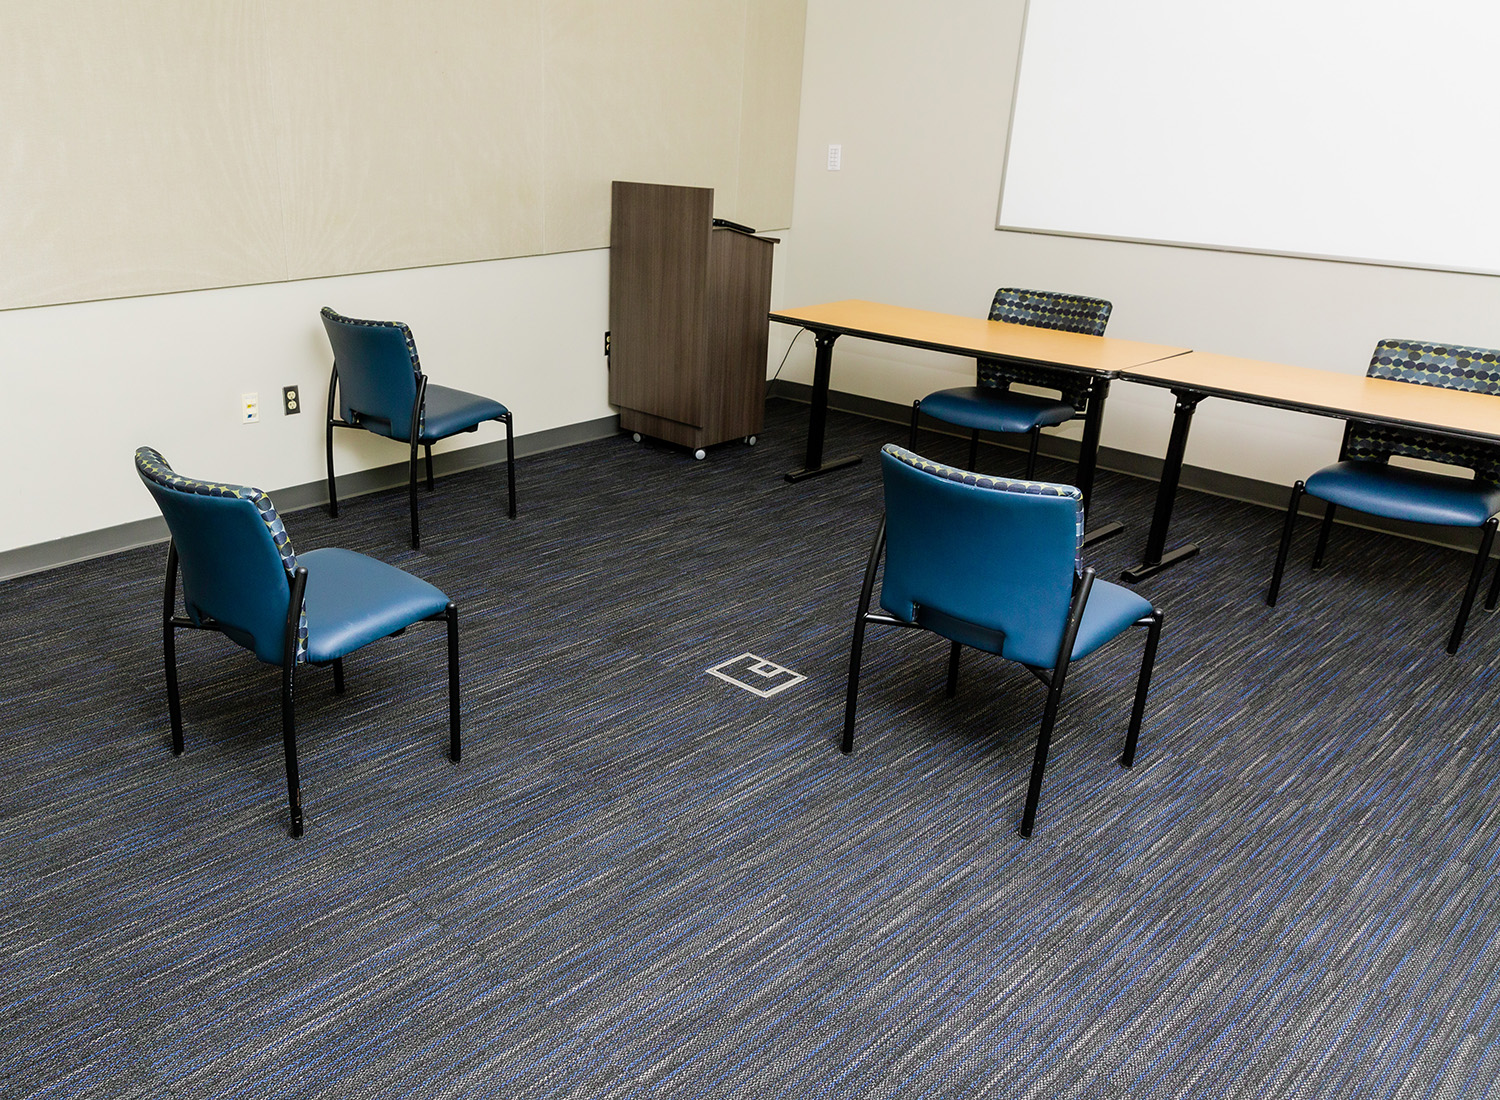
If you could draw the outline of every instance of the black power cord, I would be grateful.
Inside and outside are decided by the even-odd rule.
[[[766,395],[769,396],[771,387],[778,378],[782,370],[797,339],[806,332],[811,330],[803,328],[799,328],[787,348],[771,379],[766,384]]]

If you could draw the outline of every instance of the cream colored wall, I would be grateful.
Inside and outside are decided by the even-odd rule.
[[[133,448],[150,443],[185,473],[279,489],[323,478],[323,413],[330,359],[317,309],[409,322],[432,378],[507,402],[523,435],[611,416],[601,339],[608,322],[609,181],[620,177],[716,187],[716,214],[770,230],[790,223],[804,0],[125,0],[9,0],[0,9],[0,306],[0,326],[1,422],[10,451],[35,475],[0,480],[0,553],[155,516],[129,465]],[[337,468],[347,473],[403,460],[400,447],[345,432]],[[284,418],[278,396],[283,385],[299,384],[306,411]],[[452,451],[504,437],[495,425],[436,447]],[[238,424],[239,396],[259,393],[260,423]]]
[[[0,257],[0,309],[598,248],[607,246],[611,179],[712,186],[718,215],[768,229],[789,225],[804,0],[193,0],[8,0],[0,6]]]
[[[1495,278],[998,232],[993,229],[1023,12],[1023,0],[809,0],[794,208],[797,247],[787,273],[787,305],[859,298],[982,316],[997,285],[1019,285],[1099,295],[1114,302],[1110,335],[1362,374],[1375,341],[1385,336],[1427,338],[1500,348],[1500,281]],[[1241,475],[1288,484],[1336,456],[1341,427],[1333,421],[1209,399],[1198,408],[1187,461]],[[903,403],[945,386],[972,384],[973,364],[948,357],[859,343],[845,338],[836,346],[833,384],[837,389]],[[1157,457],[1164,453],[1173,399],[1165,392],[1117,382],[1110,393],[1103,443]],[[802,341],[783,376],[810,381],[812,354]],[[843,170],[826,171],[827,145],[842,144]],[[1099,126],[1109,126],[1109,103],[1100,103]],[[1168,150],[1166,156],[1191,156],[1191,150]]]
[[[0,312],[0,359],[6,375],[5,435],[21,470],[0,482],[0,550],[26,546],[155,516],[154,505],[135,478],[129,456],[139,444],[155,446],[182,473],[274,489],[323,478],[323,422],[331,357],[317,312],[325,303],[348,315],[403,320],[411,325],[426,372],[443,384],[492,396],[511,407],[519,435],[610,416],[602,336],[607,324],[608,252],[585,252]],[[340,473],[405,461],[404,448],[372,436],[346,432],[337,441]],[[502,427],[487,423],[477,432],[437,444],[435,453],[503,439]],[[305,407],[299,416],[282,415],[279,390],[298,384]],[[238,423],[239,397],[257,391],[261,405],[259,423]]]
[[[808,0],[793,229],[780,234],[772,301],[781,306],[858,296],[953,312],[983,314],[995,285],[1014,283],[1104,295],[1115,303],[1111,334],[1358,374],[1380,336],[1426,337],[1500,347],[1500,284],[1493,278],[1003,233],[993,227],[1021,16],[1022,0],[954,0],[938,5],[902,0]],[[599,338],[607,322],[607,252],[577,253],[0,312],[0,357],[7,389],[0,411],[13,453],[47,476],[0,481],[0,552],[147,517],[152,511],[123,458],[140,442],[156,445],[184,470],[275,487],[318,480],[322,471],[320,413],[329,362],[316,311],[325,303],[348,313],[401,318],[413,325],[426,364],[443,382],[490,393],[514,406],[523,434],[609,415]],[[1331,421],[1210,400],[1199,408],[1188,461],[1238,474],[1287,483],[1334,456],[1340,428]],[[973,376],[968,362],[843,340],[837,348],[834,383],[839,388],[899,403]],[[1105,425],[1105,444],[1159,457],[1170,425],[1171,396],[1130,384],[1115,384]],[[344,444],[339,468],[352,470],[391,462],[389,449],[371,440]],[[309,412],[283,419],[274,401],[283,383],[301,384]],[[261,393],[262,423],[240,427],[235,417],[239,393]],[[811,348],[798,343],[782,377],[811,380]],[[745,41],[786,63],[789,55],[751,19]],[[66,188],[66,149],[31,150],[55,171]],[[100,243],[101,264],[147,253]],[[59,484],[89,486],[86,506],[55,492]],[[827,144],[843,144],[843,171],[825,170]],[[792,333],[774,325],[772,359],[778,359]],[[768,138],[768,152],[735,151],[742,162],[778,155]],[[6,5],[5,18],[44,6]],[[463,445],[497,437],[489,427]]]

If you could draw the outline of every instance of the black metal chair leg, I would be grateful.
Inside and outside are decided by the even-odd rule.
[[[1163,613],[1154,607],[1152,613],[1146,618],[1147,634],[1128,733],[1120,762],[1126,768],[1133,767],[1151,679],[1163,621]]]
[[[946,697],[952,699],[956,693],[958,681],[960,658],[962,648],[960,642],[952,641],[950,645],[950,650],[947,673]]]
[[[298,625],[300,621],[307,578],[307,568],[299,566],[293,575],[287,617],[283,637],[281,706],[287,783],[290,814],[290,833],[294,838],[303,836],[304,826],[297,758],[294,701],[298,640]]]
[[[1025,475],[1026,480],[1033,480],[1039,447],[1040,433],[1040,426],[1031,428],[1027,463]]]
[[[1487,611],[1494,611],[1500,601],[1500,567],[1497,567],[1490,586],[1484,606]]]
[[[1320,528],[1311,568],[1315,570],[1323,567],[1326,548],[1333,525],[1336,507],[1332,502],[1326,502],[1326,510]]]
[[[1294,484],[1285,518],[1273,574],[1266,597],[1266,605],[1275,606],[1291,543],[1301,498],[1305,491],[1305,482],[1299,480]]]
[[[450,726],[450,746],[449,757],[452,762],[458,763],[461,757],[460,736],[460,701],[458,623],[456,605],[451,602],[447,606],[445,614],[447,624]]]
[[[338,376],[336,363],[332,372],[329,388],[325,434],[329,516],[336,518],[338,514],[338,505],[335,482],[333,444],[335,413],[335,398]]]
[[[290,817],[290,835],[295,838],[303,835],[304,823],[300,791],[300,782],[297,759],[294,702],[295,657],[283,662],[282,691],[282,718]]]
[[[976,428],[971,431],[967,465],[967,469],[974,470],[977,468],[977,456],[980,431]]]
[[[1022,837],[1029,838],[1034,826],[1048,751],[1072,654],[1083,615],[1095,577],[1095,571],[1088,567],[1076,581],[1068,619],[1060,644],[1056,664],[1047,681],[1049,692],[1034,757],[1026,801],[1019,833]]]
[[[417,485],[418,479],[417,469],[418,453],[418,445],[415,441],[410,445],[409,468],[409,495],[411,548],[415,550],[420,549]]]
[[[411,548],[415,550],[420,549],[420,541],[418,520],[417,481],[417,461],[423,410],[425,406],[425,395],[427,380],[425,376],[419,376],[416,396],[411,412],[408,437],[410,445],[409,464],[409,496],[411,535]]]
[[[846,695],[846,705],[840,749],[843,754],[852,753],[853,739],[863,642],[867,623],[863,609],[857,614],[851,646]]]
[[[426,485],[427,491],[431,492],[435,491],[432,452],[430,444],[424,444],[425,460]]]
[[[908,449],[914,452],[917,451],[918,429],[921,401],[917,400],[913,402],[908,441]]]
[[[185,750],[175,652],[175,628],[169,620],[165,625],[164,638],[164,657],[173,755],[181,756]]]
[[[343,694],[345,691],[345,685],[343,659],[338,657],[332,663],[334,690],[336,694]]]
[[[506,430],[507,462],[507,470],[509,501],[508,516],[511,520],[516,518],[515,480],[513,422],[512,414],[507,413],[502,417]]]
[[[1049,689],[1042,725],[1037,741],[1022,820],[1019,830],[1020,836],[1029,838],[1033,831],[1046,762],[1060,701],[1062,682],[1062,677],[1054,673]]]
[[[841,742],[841,752],[849,754],[853,747],[853,736],[862,649],[867,622],[866,618],[872,596],[875,578],[885,539],[885,519],[882,515],[867,563],[860,596],[851,646],[844,724]]]
[[[1484,572],[1494,540],[1497,526],[1500,521],[1492,516],[1485,524],[1482,530],[1481,541],[1458,614],[1447,647],[1447,652],[1451,655],[1456,654],[1461,643],[1468,618]]]
[[[181,709],[175,647],[176,580],[178,571],[178,556],[174,541],[169,541],[163,604],[163,650],[173,754],[181,756],[184,750]]]

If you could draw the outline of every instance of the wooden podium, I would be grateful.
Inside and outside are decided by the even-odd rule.
[[[763,427],[773,245],[777,240],[713,225],[713,189],[614,181],[612,195],[609,326],[611,335],[609,401],[619,409],[620,428],[698,450],[730,439],[754,437]]]

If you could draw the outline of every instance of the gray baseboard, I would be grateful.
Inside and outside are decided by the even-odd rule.
[[[165,524],[158,516],[46,542],[0,552],[0,580],[28,575],[75,562],[164,541],[168,537]],[[1280,511],[1285,509],[1289,487],[1185,464],[1180,481],[1181,487]],[[612,436],[619,431],[617,415],[516,437],[517,458]],[[1340,516],[1340,523],[1470,552],[1476,545],[1470,530],[1434,528],[1361,515],[1352,522]],[[898,439],[904,440],[911,406],[831,390],[830,408],[896,424],[902,429]],[[349,498],[405,485],[407,467],[405,461],[338,477],[339,497]],[[504,441],[497,441],[433,455],[435,471],[442,475],[504,462]],[[1098,463],[1106,470],[1153,481],[1160,479],[1162,458],[1101,446]],[[288,513],[327,504],[326,484],[321,480],[270,490],[281,512]],[[1079,446],[1076,440],[1044,435],[1039,450],[1050,457],[1076,462]],[[769,386],[768,395],[809,403],[811,386],[778,379]],[[1305,498],[1302,512],[1312,516],[1321,515],[1321,502]],[[923,431],[942,431],[928,422]]]
[[[1291,487],[1186,464],[1181,471],[1180,487],[1285,512]],[[1440,528],[1354,513],[1340,512],[1337,523],[1360,529],[1392,534],[1426,543],[1472,553],[1477,547],[1477,534],[1471,528]],[[910,422],[911,406],[830,390],[829,408],[901,425],[901,432],[897,439],[904,444]],[[1101,446],[1098,458],[1099,466],[1109,471],[1159,482],[1165,459]],[[1043,434],[1039,448],[1040,454],[1076,463],[1081,443],[1076,440]],[[811,386],[778,379],[770,385],[769,395],[810,404]],[[1305,496],[1299,514],[1315,517],[1323,515],[1323,502]],[[941,427],[926,419],[921,430],[963,438],[965,433]],[[1003,446],[1025,453],[1024,445],[999,442]]]
[[[63,538],[0,552],[0,580],[23,576],[129,549],[165,541],[169,536],[164,521],[158,516]],[[612,436],[618,432],[617,415],[515,437],[515,454],[520,458]],[[405,461],[339,476],[337,484],[340,500],[407,485],[408,465]],[[437,453],[433,455],[434,473],[443,475],[505,462],[505,442],[498,440],[463,449]],[[268,490],[282,514],[327,504],[327,483],[322,480]]]

